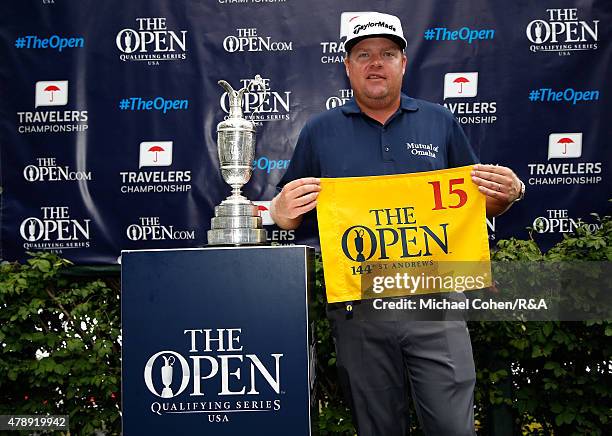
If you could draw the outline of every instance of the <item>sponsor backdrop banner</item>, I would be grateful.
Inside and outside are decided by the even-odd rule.
[[[189,247],[204,246],[214,207],[231,191],[219,175],[215,126],[225,117],[229,99],[216,81],[223,78],[237,88],[260,73],[268,85],[268,97],[258,90],[246,95],[244,113],[258,121],[257,146],[252,179],[244,189],[250,199],[259,201],[272,244],[318,244],[314,227],[285,232],[271,225],[266,212],[278,181],[290,162],[299,130],[310,116],[343,104],[352,94],[342,63],[344,51],[339,36],[340,14],[346,11],[378,10],[400,16],[408,42],[404,93],[447,106],[463,127],[481,161],[511,166],[527,185],[527,198],[504,216],[488,222],[490,241],[512,236],[527,237],[526,227],[536,227],[535,237],[546,247],[579,225],[598,226],[590,212],[607,212],[610,189],[611,132],[612,107],[606,79],[610,77],[612,3],[604,1],[561,1],[544,4],[473,1],[466,4],[449,1],[421,2],[387,1],[209,0],[169,1],[26,0],[4,4],[0,20],[1,257],[8,260],[23,259],[27,250],[53,250],[76,262],[87,264],[115,264],[122,249]],[[252,113],[264,99],[261,112]]]

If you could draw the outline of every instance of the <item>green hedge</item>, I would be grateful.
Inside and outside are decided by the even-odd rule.
[[[78,429],[77,434],[91,434],[97,429],[108,430],[114,434],[120,432],[120,305],[118,289],[99,279],[78,281],[63,274],[69,266],[69,262],[49,253],[37,253],[24,264],[2,264],[0,272],[0,414],[70,414],[71,429]]]
[[[72,432],[88,435],[98,428],[109,434],[120,434],[120,311],[118,281],[116,276],[92,279],[69,276],[70,263],[50,253],[35,253],[25,264],[3,263],[0,269],[0,414],[70,414]],[[597,435],[611,434],[612,358],[612,323],[608,322],[480,322],[469,323],[477,369],[477,385],[475,396],[477,426],[479,434],[488,434],[494,429],[512,430],[512,434]],[[335,358],[329,325],[324,313],[324,295],[321,263],[317,260],[315,309],[318,359],[317,391],[320,409],[318,426],[322,435],[354,435],[350,414],[342,401],[335,370]],[[543,255],[534,240],[523,241],[514,239],[499,242],[492,258],[502,261],[524,260],[537,261],[560,260],[612,260],[612,222],[608,216],[599,220],[600,228],[593,233],[583,226]],[[416,424],[416,417],[413,411],[414,434],[420,434]]]

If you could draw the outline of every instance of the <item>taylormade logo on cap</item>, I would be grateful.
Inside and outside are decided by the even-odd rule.
[[[396,32],[396,28],[392,25],[389,24],[382,21],[378,21],[380,22],[369,22],[365,24],[359,24],[354,27],[353,32],[356,36],[361,30],[365,30],[371,27],[383,27],[390,30],[394,32]]]
[[[406,47],[406,43],[399,18],[395,16],[387,14],[375,12],[343,12],[341,15],[340,37],[346,37],[345,48],[347,52],[356,44],[363,39],[369,37],[384,37],[392,40],[398,44],[402,50]]]

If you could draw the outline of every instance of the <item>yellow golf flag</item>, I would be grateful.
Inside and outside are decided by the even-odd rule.
[[[438,292],[461,291],[486,287],[491,285],[490,261],[485,209],[485,197],[471,180],[472,165],[444,170],[397,175],[344,178],[322,178],[317,210],[320,240],[328,302],[351,301],[358,299]]]

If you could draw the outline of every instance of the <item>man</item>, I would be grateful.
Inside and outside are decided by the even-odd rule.
[[[280,184],[282,190],[272,201],[271,214],[276,224],[285,229],[297,229],[305,215],[313,215],[320,189],[319,177],[347,177],[418,172],[475,164],[477,159],[460,127],[450,112],[441,106],[407,97],[400,92],[407,61],[404,51],[406,45],[399,18],[390,15],[368,12],[355,14],[348,22],[345,67],[355,96],[343,106],[313,117],[301,131],[291,164]],[[411,390],[421,425],[427,435],[474,435],[473,395],[475,372],[469,334],[464,321],[367,321],[354,316],[341,304],[329,304],[328,311],[336,344],[339,379],[350,406],[360,436],[402,436],[408,434],[407,397]],[[486,197],[487,216],[500,215],[524,194],[524,185],[508,167],[476,164],[471,178]],[[435,157],[410,154],[405,145],[411,142],[438,146]],[[365,301],[354,304],[354,311],[366,310],[369,303]]]

